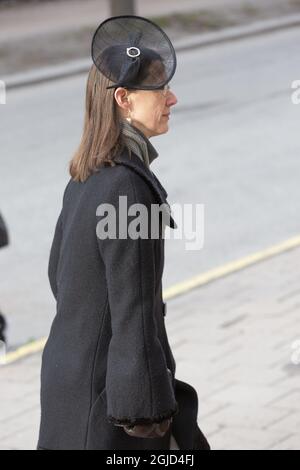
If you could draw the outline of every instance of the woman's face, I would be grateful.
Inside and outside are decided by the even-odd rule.
[[[174,93],[168,88],[164,90],[138,90],[137,92],[131,93],[132,107],[130,115],[132,120],[132,124],[136,125],[148,138],[154,136],[166,133],[169,129],[169,121],[172,106],[176,105],[177,99]]]
[[[143,132],[148,138],[166,133],[169,129],[169,122],[171,110],[171,107],[177,104],[177,99],[174,93],[167,86],[167,90],[132,90],[130,91],[123,88],[118,88],[115,92],[115,97],[119,105],[122,109],[122,114],[124,118],[131,116],[132,124]]]

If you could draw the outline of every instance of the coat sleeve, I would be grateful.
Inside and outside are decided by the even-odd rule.
[[[148,238],[121,238],[118,234],[121,217],[119,196],[127,196],[127,206],[137,203],[142,203],[148,208],[148,234],[151,229],[149,213],[151,204],[149,196],[141,186],[147,184],[135,175],[126,175],[117,189],[113,187],[108,200],[116,210],[116,238],[110,237],[100,239],[97,230],[97,241],[101,257],[104,262],[111,318],[112,334],[108,352],[106,383],[107,411],[108,421],[116,425],[132,425],[158,423],[177,414],[178,410],[172,379],[158,335],[155,317],[156,272],[155,267],[155,243],[160,243],[159,240]],[[97,214],[97,224],[102,223],[104,215],[99,215],[98,205]],[[126,224],[127,228],[138,215],[128,218]]]
[[[64,191],[63,196],[63,202],[60,214],[57,221],[55,229],[54,236],[51,247],[48,265],[48,277],[50,284],[52,292],[57,301],[57,292],[58,288],[57,283],[57,271],[60,255],[62,241],[63,235],[63,210],[67,191],[69,186],[73,179],[70,179]]]
[[[54,236],[51,248],[48,266],[48,276],[52,292],[56,300],[57,298],[57,270],[59,259],[61,245],[62,237],[62,212],[61,212],[58,219],[56,224]]]

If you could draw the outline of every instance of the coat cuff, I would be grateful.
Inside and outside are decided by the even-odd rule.
[[[179,413],[179,406],[177,402],[176,403],[175,408],[172,410],[166,411],[165,413],[155,416],[148,418],[132,418],[126,417],[119,419],[117,419],[110,415],[107,416],[108,421],[116,426],[125,426],[146,425],[151,424],[160,423],[175,416]]]

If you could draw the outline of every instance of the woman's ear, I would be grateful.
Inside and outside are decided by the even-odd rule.
[[[120,108],[126,111],[128,111],[130,108],[130,104],[128,96],[128,93],[126,89],[121,87],[119,87],[115,90],[114,95],[114,97],[116,101]]]

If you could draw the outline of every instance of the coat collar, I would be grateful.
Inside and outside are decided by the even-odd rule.
[[[129,168],[136,173],[140,175],[149,186],[152,190],[159,204],[166,204],[168,208],[168,213],[170,213],[170,223],[165,223],[172,228],[177,228],[177,224],[171,214],[171,209],[169,204],[167,200],[168,194],[165,189],[160,182],[153,172],[149,169],[136,154],[132,152],[130,157],[127,149],[125,148],[121,154],[114,160],[116,164],[121,164]]]

